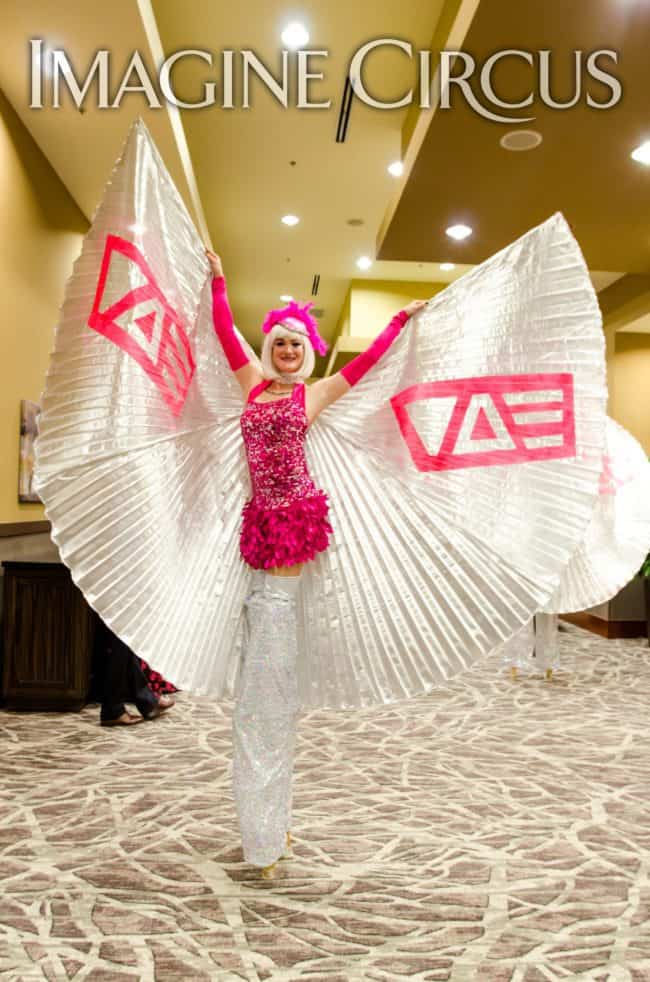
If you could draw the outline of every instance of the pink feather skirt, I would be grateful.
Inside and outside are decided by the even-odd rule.
[[[240,538],[240,552],[245,562],[255,569],[267,569],[279,566],[291,566],[311,560],[319,553],[327,549],[332,528],[327,518],[329,509],[326,493],[319,491],[317,493],[297,500],[289,505],[269,508],[262,505],[253,498],[243,508]]]

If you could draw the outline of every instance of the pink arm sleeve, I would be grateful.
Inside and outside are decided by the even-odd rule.
[[[358,355],[341,369],[340,373],[351,386],[355,385],[379,360],[388,349],[399,334],[410,316],[404,309],[396,314],[385,328],[366,350]]]
[[[221,344],[231,369],[235,372],[249,362],[249,358],[235,333],[233,319],[227,296],[225,278],[221,276],[212,278],[212,305],[213,321],[215,332]]]

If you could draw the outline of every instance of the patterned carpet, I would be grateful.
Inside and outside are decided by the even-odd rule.
[[[294,858],[281,862],[281,879],[260,882],[242,861],[229,786],[230,708],[180,693],[176,707],[157,721],[126,729],[99,728],[97,706],[66,715],[2,713],[0,836],[0,979],[195,980],[434,982],[543,982],[547,980],[650,981],[650,650],[642,641],[605,641],[572,627],[561,636],[562,668],[552,681],[524,676],[513,682],[496,657],[429,697],[359,715],[312,714],[301,722],[295,788]]]

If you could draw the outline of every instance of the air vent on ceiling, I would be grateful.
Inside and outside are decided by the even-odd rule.
[[[315,297],[318,293],[320,281],[320,274],[314,274],[312,282],[311,295]]]
[[[338,120],[336,136],[336,142],[345,142],[349,125],[350,116],[352,101],[354,94],[352,83],[348,74],[345,82]]]

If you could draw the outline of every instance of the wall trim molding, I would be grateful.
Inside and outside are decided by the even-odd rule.
[[[560,619],[573,624],[607,639],[628,638],[638,638],[647,637],[647,624],[643,621],[606,620],[585,612],[560,615]]]
[[[40,521],[20,522],[0,522],[0,538],[43,533],[49,533],[51,530],[51,523],[47,520]]]

